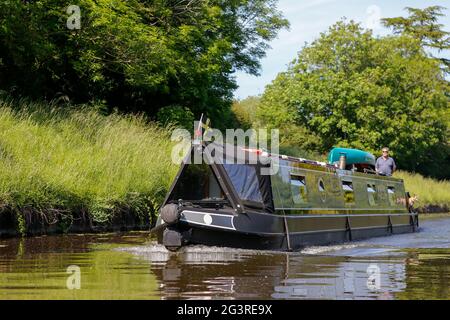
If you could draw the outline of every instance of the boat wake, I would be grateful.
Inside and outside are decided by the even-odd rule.
[[[321,246],[316,246],[306,247],[299,252],[300,253],[306,255],[320,255],[327,254],[338,251],[346,249],[352,249],[364,246],[366,244],[358,244],[352,243],[350,244],[341,244],[337,245]]]
[[[144,246],[134,247],[118,248],[119,251],[125,251],[137,255],[154,263],[165,263],[172,259],[179,259],[186,263],[202,263],[206,264],[211,263],[217,263],[241,261],[242,260],[257,255],[277,254],[278,252],[266,251],[262,251],[239,249],[220,247],[214,247],[198,245],[194,245],[183,247],[177,252],[169,252],[163,245],[152,242]],[[278,254],[286,254],[281,252],[280,252]]]

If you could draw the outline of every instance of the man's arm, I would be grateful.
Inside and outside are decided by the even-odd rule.
[[[396,173],[395,172],[397,169],[396,164],[394,159],[392,159],[392,163],[393,167],[392,169],[392,173]]]

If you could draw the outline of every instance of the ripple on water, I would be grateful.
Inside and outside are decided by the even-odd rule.
[[[180,259],[186,264],[193,263],[203,263],[201,264],[231,262],[240,261],[245,258],[257,255],[261,255],[286,254],[284,253],[239,249],[220,247],[214,247],[199,245],[194,245],[183,247],[177,252],[170,252],[162,245],[158,244],[155,242],[151,242],[144,246],[118,248],[119,251],[125,251],[139,256],[154,263],[165,263],[171,259],[175,258]]]

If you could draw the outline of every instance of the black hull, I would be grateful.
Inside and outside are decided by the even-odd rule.
[[[364,231],[356,231],[351,241],[347,232],[319,232],[314,234],[304,235],[291,235],[290,240],[291,249],[288,248],[287,240],[284,235],[276,235],[272,236],[247,234],[219,231],[203,228],[192,228],[192,236],[189,242],[191,244],[222,247],[256,250],[285,251],[298,251],[305,247],[312,246],[336,244],[363,239],[415,232],[414,228],[410,226],[403,226],[399,227],[394,227],[393,232],[384,228],[369,229]]]
[[[414,214],[381,214],[377,215],[369,214],[325,216],[280,216],[257,213],[235,216],[217,213],[217,211],[188,211],[182,217],[181,221],[169,228],[181,234],[183,239],[182,245],[190,244],[247,249],[283,251],[297,251],[307,246],[326,245],[391,235],[416,232],[419,226],[418,216]],[[212,218],[208,226],[198,218],[206,215]],[[159,242],[167,246],[164,240],[164,233],[162,229],[158,235]]]

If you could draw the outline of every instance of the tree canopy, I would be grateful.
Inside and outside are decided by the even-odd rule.
[[[385,26],[393,29],[394,34],[403,35],[407,35],[419,40],[422,46],[432,48],[438,51],[442,51],[450,49],[450,32],[443,30],[443,25],[439,21],[440,17],[444,16],[443,11],[447,8],[440,6],[432,6],[422,9],[408,7],[404,8],[408,11],[409,17],[401,17],[385,18],[381,20]],[[445,58],[440,58],[445,67],[446,72],[450,73],[450,60]]]
[[[232,107],[232,111],[236,120],[235,126],[241,128],[245,130],[251,129],[255,121],[255,117],[256,111],[260,102],[260,96],[250,96],[242,100],[238,100],[234,101]]]
[[[306,149],[326,153],[334,146],[361,148],[379,154],[380,147],[387,146],[393,150],[400,168],[441,177],[449,177],[448,167],[449,155],[447,126],[445,115],[449,108],[448,83],[438,61],[427,54],[420,39],[403,34],[378,38],[355,22],[343,20],[333,25],[315,41],[301,50],[286,72],[280,73],[274,81],[267,87],[257,111],[257,124],[281,129],[283,143],[295,144]]]
[[[277,0],[77,0],[71,1],[49,0],[24,1],[20,0],[0,1],[0,89],[14,95],[51,99],[62,97],[76,103],[82,103],[94,100],[104,103],[106,109],[118,108],[126,112],[142,111],[154,116],[162,107],[188,108],[196,115],[203,112],[214,118],[223,120],[231,106],[233,89],[237,88],[233,73],[239,69],[255,75],[260,71],[260,60],[279,30],[289,26],[276,7]],[[80,29],[69,30],[66,25],[69,15],[66,11],[69,4],[79,6],[81,15]]]
[[[387,18],[381,19],[384,25],[393,29],[394,34],[410,35],[420,40],[423,45],[435,48],[442,50],[450,48],[450,33],[444,30],[443,29],[443,25],[439,23],[438,19],[444,15],[442,12],[445,8],[441,6],[432,6],[422,9],[407,7],[406,8],[409,14],[409,17],[399,17]]]

